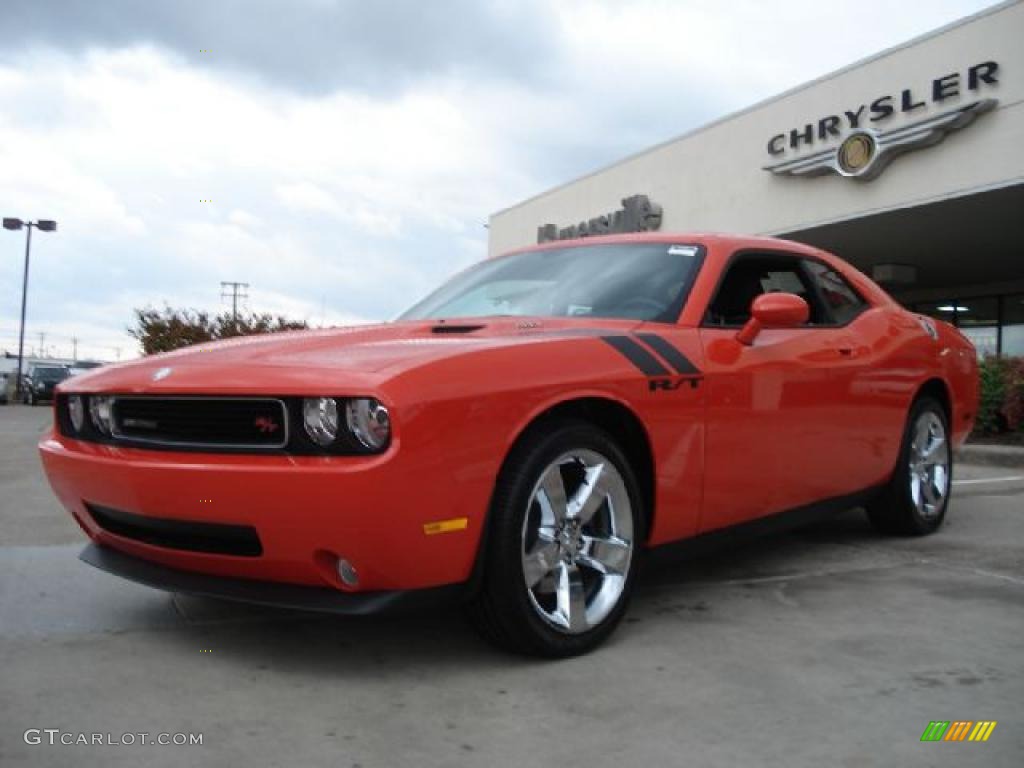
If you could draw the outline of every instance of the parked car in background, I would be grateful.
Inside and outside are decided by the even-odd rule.
[[[91,361],[78,361],[70,365],[71,375],[74,376],[94,370],[102,365],[102,363]]]
[[[486,638],[531,655],[566,656],[593,649],[609,635],[626,611],[640,558],[660,547],[717,542],[861,505],[879,531],[920,536],[938,530],[948,510],[955,448],[972,429],[978,402],[978,363],[974,347],[955,327],[903,309],[870,279],[836,257],[803,244],[772,239],[661,233],[565,241],[489,259],[462,273],[391,324],[268,335],[203,345],[83,374],[59,386],[54,427],[39,444],[45,471],[57,495],[92,540],[81,558],[100,568],[162,589],[354,614],[461,598]]]
[[[49,401],[53,400],[55,386],[71,376],[71,371],[69,367],[64,365],[37,365],[32,367],[24,378],[22,389],[22,402],[29,405],[35,405],[44,401]]]

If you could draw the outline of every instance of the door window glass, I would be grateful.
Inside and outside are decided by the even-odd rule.
[[[809,324],[820,324],[825,317],[796,259],[776,256],[742,255],[731,264],[705,317],[705,324],[716,326],[741,326],[749,320],[751,304],[759,296],[766,293],[782,292],[795,294],[806,300],[810,308]]]

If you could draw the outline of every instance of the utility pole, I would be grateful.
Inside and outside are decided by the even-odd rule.
[[[73,353],[73,361],[77,361],[77,355],[78,341],[79,341],[78,337],[72,337]]]
[[[239,299],[247,299],[248,295],[246,291],[249,287],[248,283],[228,281],[221,281],[221,298],[223,299],[230,295],[232,302],[232,316],[233,324],[237,327],[238,317],[238,313],[237,308]]]
[[[40,330],[39,335],[40,342],[39,345],[39,357],[41,358],[46,356],[45,351],[45,339],[46,333]]]

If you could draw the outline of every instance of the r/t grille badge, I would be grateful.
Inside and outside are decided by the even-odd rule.
[[[271,434],[278,429],[279,425],[270,418],[266,417],[259,417],[254,420],[254,425],[262,434]]]

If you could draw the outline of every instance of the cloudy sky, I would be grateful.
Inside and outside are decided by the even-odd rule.
[[[450,274],[485,255],[487,215],[535,193],[992,4],[991,0],[775,0],[380,0],[4,0],[0,37],[0,216],[58,219],[59,232],[34,236],[27,345],[66,355],[77,336],[80,353],[110,359],[138,354],[126,331],[133,307],[171,305],[221,311],[220,280],[249,282],[248,309],[286,314],[318,325],[388,320]],[[0,349],[16,350],[24,234],[0,231]]]

